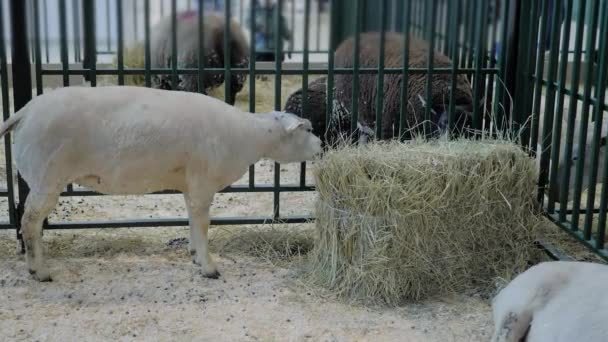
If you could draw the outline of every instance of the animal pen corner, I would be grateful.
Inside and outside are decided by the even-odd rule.
[[[603,116],[608,109],[606,95],[608,59],[608,2],[598,0],[407,0],[331,0],[326,9],[322,0],[278,0],[274,9],[280,15],[266,14],[265,20],[277,35],[284,31],[283,16],[292,35],[285,47],[279,42],[267,50],[276,57],[272,62],[255,62],[257,54],[255,22],[257,0],[194,1],[190,0],[3,0],[0,7],[0,32],[6,43],[0,45],[0,80],[4,120],[11,114],[11,101],[15,112],[32,98],[32,87],[40,95],[50,83],[68,86],[85,81],[96,87],[100,77],[111,76],[122,86],[127,76],[144,76],[145,86],[151,86],[155,75],[166,75],[174,89],[185,74],[195,78],[198,91],[203,92],[204,75],[223,75],[225,99],[233,92],[229,81],[234,74],[246,77],[249,88],[248,111],[256,112],[255,76],[266,75],[274,80],[274,109],[281,110],[281,92],[282,76],[301,76],[304,104],[307,109],[308,77],[326,76],[327,89],[325,122],[329,123],[335,109],[340,75],[351,75],[354,81],[349,91],[350,130],[356,133],[359,116],[365,115],[360,106],[360,80],[371,75],[375,84],[372,107],[375,116],[372,123],[378,134],[382,126],[386,79],[399,77],[395,128],[403,138],[409,93],[408,79],[418,78],[424,82],[418,97],[423,104],[425,123],[433,116],[433,78],[448,78],[447,125],[452,128],[456,118],[455,91],[457,78],[463,76],[470,82],[472,101],[471,126],[480,130],[489,124],[515,133],[523,147],[540,160],[538,199],[549,219],[608,261],[605,241],[608,192],[603,187],[598,193],[596,184],[608,182]],[[197,17],[198,37],[205,37],[205,15],[213,11],[225,20],[221,43],[224,55],[231,55],[231,30],[227,29],[232,19],[241,26],[249,39],[248,66],[235,66],[225,57],[221,66],[206,65],[200,48],[193,64],[185,66],[178,61],[177,22],[183,11],[189,11]],[[273,194],[272,215],[213,218],[211,224],[249,224],[305,222],[314,218],[306,214],[284,215],[281,210],[281,193],[314,191],[314,185],[307,183],[304,164],[297,184],[281,184],[281,167],[275,163],[273,184],[258,184],[255,180],[255,167],[251,165],[247,184],[230,185],[223,192]],[[14,180],[9,135],[5,140],[6,187],[0,193],[7,201],[8,221],[0,223],[2,229],[18,229],[28,186],[18,175]],[[186,218],[165,219],[70,222],[45,222],[45,229],[186,226]],[[150,57],[153,22],[159,17],[169,19],[171,31],[170,57],[166,66],[153,66]],[[377,65],[366,66],[359,58],[359,36],[370,31],[379,31]],[[391,31],[400,33],[403,38],[402,59],[397,66],[385,65],[386,35]],[[142,68],[125,66],[125,50],[129,41],[142,41],[145,56]],[[408,46],[414,38],[431,46],[423,65],[410,65]],[[353,66],[337,66],[335,53],[341,43],[354,36]],[[69,186],[62,196],[100,196],[84,188]],[[449,65],[436,65],[436,57],[440,54],[452,61]],[[108,66],[107,56],[115,56],[116,66]],[[290,58],[281,60],[285,52]]]

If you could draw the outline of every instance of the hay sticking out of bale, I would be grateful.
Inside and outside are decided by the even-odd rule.
[[[405,143],[393,142],[377,143],[356,147],[346,147],[329,152],[315,167],[316,186],[319,196],[316,207],[317,227],[315,246],[308,261],[309,280],[332,290],[338,295],[349,299],[393,304],[471,290],[491,290],[496,277],[509,279],[526,267],[527,262],[541,256],[532,244],[537,235],[540,220],[535,207],[536,170],[534,161],[515,145],[508,142],[495,140],[473,141],[464,139],[456,141],[441,140],[427,143],[417,140]]]

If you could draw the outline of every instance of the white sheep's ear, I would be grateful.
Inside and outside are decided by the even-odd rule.
[[[295,120],[291,122],[285,128],[288,133],[290,133],[301,127],[303,127],[305,123],[303,121]]]

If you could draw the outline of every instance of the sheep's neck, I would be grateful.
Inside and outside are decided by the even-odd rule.
[[[263,116],[263,114],[248,114],[252,116],[252,120],[244,120],[241,122],[247,126],[238,131],[243,134],[242,139],[247,145],[242,147],[244,151],[247,151],[247,155],[251,157],[250,161],[252,164],[263,158],[266,158],[276,147],[280,143],[281,137],[281,124],[277,121],[271,118]]]

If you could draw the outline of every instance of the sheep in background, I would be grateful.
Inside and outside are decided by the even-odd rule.
[[[207,232],[209,223],[209,210],[215,193],[236,181],[244,174],[249,166],[264,157],[283,163],[308,161],[321,151],[320,139],[313,135],[310,122],[294,115],[278,112],[259,114],[246,113],[217,99],[201,94],[153,89],[129,86],[110,86],[97,88],[77,87],[61,88],[36,97],[0,126],[0,137],[14,129],[14,158],[17,168],[30,188],[22,220],[22,231],[25,244],[28,270],[41,282],[52,279],[44,261],[41,237],[43,221],[54,208],[66,184],[75,183],[106,194],[143,194],[166,190],[177,190],[183,192],[190,222],[191,252],[195,251],[194,262],[201,265],[205,277],[216,278],[220,276],[208,250]]]
[[[492,304],[495,329],[491,342],[517,342],[521,341],[536,342],[568,342],[572,341],[587,342],[606,341],[608,337],[608,296],[605,292],[605,285],[608,281],[608,266],[594,263],[557,261],[542,263],[534,266],[516,277],[494,298]]]
[[[198,30],[198,14],[194,11],[177,13],[177,60],[178,68],[198,68],[198,50],[200,44]],[[205,13],[203,20],[204,28],[204,68],[224,68],[225,53],[224,48],[224,29],[225,21],[223,15],[216,13]],[[172,59],[171,16],[162,20],[153,28],[151,36],[151,68],[172,68]],[[230,21],[230,64],[232,68],[245,68],[249,66],[249,46],[242,28],[235,20]],[[237,93],[241,91],[246,80],[246,74],[233,72],[230,81],[230,95],[227,100],[229,104],[234,105]],[[202,94],[208,94],[211,88],[219,87],[224,81],[224,72],[216,73],[204,72]],[[193,92],[198,92],[198,74],[185,74],[179,76],[177,90]],[[152,81],[154,88],[166,89],[171,90],[172,86],[171,75],[154,75]]]
[[[333,107],[329,128],[325,132],[326,77],[319,78],[309,83],[309,113],[302,113],[302,91],[299,90],[289,96],[284,110],[312,120],[315,134],[321,136],[326,133],[328,142],[335,141],[337,135],[350,132],[353,76],[349,74],[335,75],[335,83]],[[397,137],[401,102],[401,74],[384,74],[382,129],[382,139]],[[377,75],[371,74],[360,75],[359,116],[358,126],[363,136],[363,141],[375,138],[375,117],[377,86]],[[408,76],[408,105],[406,115],[406,126],[414,132],[421,132],[420,124],[424,119],[426,88],[426,74],[416,74]],[[451,74],[433,74],[432,121],[435,125],[435,130],[441,132],[447,130],[447,113],[449,105]],[[473,111],[471,87],[464,75],[458,75],[456,79],[455,106],[456,128],[461,131],[469,122],[469,114]],[[360,34],[360,67],[377,67],[379,47],[380,33],[374,32]],[[403,60],[403,34],[387,32],[385,38],[385,68],[401,68]],[[409,67],[427,67],[428,44],[412,36],[410,40]],[[353,68],[354,37],[343,41],[335,53],[335,68]],[[434,51],[434,67],[451,67],[451,61],[439,52]]]

